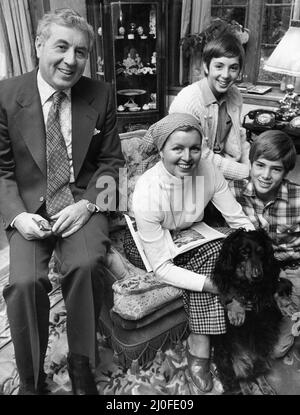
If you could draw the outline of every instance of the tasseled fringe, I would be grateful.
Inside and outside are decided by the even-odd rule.
[[[144,368],[147,364],[151,363],[157,354],[157,352],[159,353],[157,357],[160,357],[162,352],[169,348],[176,348],[180,347],[180,342],[188,337],[189,332],[188,323],[184,322],[162,334],[154,338],[147,342],[133,345],[123,344],[114,337],[111,338],[112,347],[114,351],[114,358],[117,357],[118,363],[125,368],[131,368],[134,373],[140,368]]]

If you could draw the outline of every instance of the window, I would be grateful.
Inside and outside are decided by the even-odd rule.
[[[238,22],[244,26],[246,25],[246,20],[248,8],[248,0],[212,0],[211,13],[212,19],[216,18],[220,18],[229,22],[234,20]]]
[[[271,2],[266,2],[263,15],[263,22],[261,32],[260,62],[258,76],[258,82],[280,82],[282,75],[272,73],[263,70],[263,66],[265,62],[271,54],[288,29],[289,27],[291,12],[291,0],[287,1],[274,0]]]
[[[250,37],[248,42],[245,46],[246,58],[244,73],[244,79],[255,84],[264,84],[279,85],[282,75],[271,73],[263,70],[264,64],[274,49],[289,27],[291,18],[299,18],[300,0],[211,0],[211,19],[220,18],[229,22],[234,20],[250,30]],[[170,64],[169,73],[169,82],[171,86],[179,86],[179,53],[176,53],[176,48],[179,49],[180,34],[174,35],[174,26],[180,33],[180,17],[182,0],[169,2],[169,15],[173,22],[170,19],[169,30],[169,42],[171,54],[169,50],[169,60]]]

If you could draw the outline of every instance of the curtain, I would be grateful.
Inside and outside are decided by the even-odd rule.
[[[295,0],[293,9],[293,13],[292,18],[295,20],[299,20],[300,18],[300,0]]]
[[[0,0],[0,54],[1,58],[0,69],[0,78],[5,78],[20,75],[34,69],[36,62],[32,27],[28,4],[28,0]]]
[[[182,7],[181,30],[181,38],[190,33],[191,34],[198,33],[204,30],[210,24],[211,18],[211,0],[183,0]],[[180,84],[191,83],[196,81],[203,76],[201,57],[194,54],[191,58],[189,63],[185,62],[181,52],[180,63]]]
[[[192,0],[183,0],[182,3],[181,25],[180,39],[187,35],[190,31],[190,24],[191,12]],[[188,69],[186,65],[187,63],[185,59],[183,57],[182,48],[180,51],[180,70],[179,77],[180,85],[184,85],[185,84],[188,77]]]
[[[1,3],[0,5],[0,80],[7,78],[12,76],[13,72],[12,65],[12,59],[9,47],[8,46],[9,42],[8,41],[8,36],[5,24],[5,21],[1,6]]]

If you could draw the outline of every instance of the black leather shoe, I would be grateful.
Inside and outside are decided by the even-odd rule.
[[[89,365],[89,360],[87,357],[72,353],[70,353],[67,360],[67,364],[72,386],[73,394],[76,395],[98,395],[98,392],[94,378]]]
[[[20,380],[18,395],[45,395],[49,393],[49,391],[47,388],[46,378],[46,374],[44,373],[40,373],[37,388],[35,388],[34,381],[33,377],[25,380]]]
[[[39,395],[39,393],[35,388],[33,384],[24,383],[20,383],[18,393],[18,395]]]

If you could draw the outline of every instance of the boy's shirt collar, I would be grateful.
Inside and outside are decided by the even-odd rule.
[[[206,76],[203,81],[203,87],[202,91],[203,95],[203,101],[205,106],[209,106],[210,105],[217,102],[216,98],[212,92],[209,86],[208,81]]]

